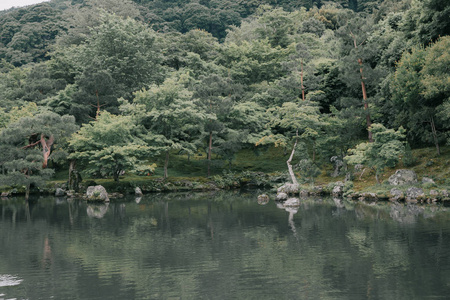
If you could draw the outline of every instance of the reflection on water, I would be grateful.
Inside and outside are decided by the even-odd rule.
[[[0,297],[22,299],[299,299],[419,299],[432,298],[445,299],[450,291],[450,214],[444,207],[437,205],[422,206],[396,203],[356,202],[339,199],[301,199],[299,207],[286,207],[258,197],[258,193],[218,193],[152,194],[105,204],[88,204],[80,200],[42,198],[29,202],[19,199],[0,201]]]
[[[23,280],[17,277],[11,275],[5,274],[7,275],[0,275],[0,287],[15,286],[20,284]]]

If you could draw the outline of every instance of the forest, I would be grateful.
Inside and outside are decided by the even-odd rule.
[[[450,145],[450,2],[446,0],[248,0],[52,0],[40,4],[0,11],[0,186],[40,187],[63,171],[71,186],[79,171],[84,179],[109,178],[119,182],[122,175],[148,176],[157,173],[163,178],[171,177],[169,163],[178,157],[201,160],[203,177],[209,177],[232,168],[233,161],[242,152],[255,156],[272,149],[284,154],[284,162],[291,156],[295,171],[305,181],[313,180],[326,168],[333,168],[333,157],[346,166],[363,165],[371,169],[378,183],[386,168],[413,165],[412,149],[430,147],[437,157]],[[286,163],[279,171],[286,172]]]

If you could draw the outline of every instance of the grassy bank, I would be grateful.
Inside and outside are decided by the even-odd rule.
[[[161,188],[164,184],[182,186],[186,188],[197,189],[209,188],[209,184],[215,184],[219,187],[230,186],[238,186],[242,183],[254,181],[259,181],[255,177],[260,176],[259,180],[266,183],[269,179],[275,182],[288,181],[286,163],[289,151],[282,148],[269,147],[260,149],[251,150],[247,149],[240,151],[232,161],[231,165],[226,161],[214,156],[211,165],[211,176],[206,178],[207,162],[205,153],[199,153],[195,156],[179,155],[172,155],[170,161],[168,172],[170,177],[163,181],[163,169],[158,167],[152,176],[138,176],[131,173],[127,173],[120,177],[119,183],[114,182],[110,179],[83,178],[85,183],[95,183],[113,187],[118,186],[120,191],[135,186],[144,186],[149,190]],[[424,177],[432,178],[438,186],[450,186],[450,146],[441,147],[441,155],[437,155],[435,148],[413,149],[411,162],[407,165],[402,162],[395,168],[386,168],[384,174],[380,177],[383,184],[377,185],[374,171],[370,169],[364,169],[353,174],[353,191],[361,192],[384,189],[389,187],[386,183],[388,178],[398,169],[404,168],[413,170],[417,173],[419,181]],[[333,182],[344,181],[345,175],[334,177],[329,176],[333,170],[331,164],[321,164],[321,173],[315,180],[314,185],[326,186]],[[48,184],[61,184],[67,181],[67,170],[61,170],[56,173],[54,180]],[[297,173],[300,182],[304,182],[305,187],[310,185]],[[157,158],[157,163],[160,167],[163,163],[162,158]],[[264,177],[261,173],[265,174],[270,177]]]
[[[83,173],[83,188],[92,185],[101,184],[109,191],[123,193],[133,192],[135,187],[140,187],[144,192],[165,191],[184,191],[191,190],[196,191],[230,188],[237,188],[245,186],[274,187],[288,180],[286,162],[289,152],[282,148],[268,147],[252,150],[246,149],[239,152],[231,163],[214,156],[211,165],[211,177],[206,177],[207,162],[205,153],[199,153],[195,156],[179,155],[171,155],[168,173],[170,177],[164,180],[162,168],[157,168],[154,174],[150,176],[138,176],[132,173],[127,173],[120,177],[120,182],[115,182],[109,178],[90,178]],[[374,171],[369,169],[354,172],[352,182],[347,184],[347,189],[357,193],[371,192],[380,195],[387,194],[392,187],[387,184],[387,179],[398,169],[406,168],[414,170],[417,174],[420,182],[423,177],[432,178],[436,184],[418,184],[426,193],[435,188],[450,189],[450,147],[442,147],[440,157],[436,153],[435,148],[425,148],[413,150],[410,162],[406,166],[402,161],[396,168],[386,169],[381,178],[382,184],[377,186]],[[335,181],[344,181],[345,175],[334,177],[329,176],[333,170],[332,164],[321,164],[321,174],[315,179],[314,186],[322,186],[324,191],[329,191]],[[65,187],[68,177],[68,170],[60,169],[55,174],[54,178],[47,183],[46,191],[51,193],[58,187]],[[297,173],[303,189],[311,189],[311,184]],[[159,166],[163,165],[163,157],[156,159]],[[22,192],[19,186],[15,191],[20,194]],[[4,186],[3,191],[10,189]]]

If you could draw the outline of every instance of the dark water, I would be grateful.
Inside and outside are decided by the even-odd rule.
[[[106,205],[87,205],[84,201],[49,198],[41,198],[28,204],[20,199],[0,201],[0,299],[448,299],[450,294],[450,211],[442,206],[409,206],[389,203],[369,204],[328,199],[306,199],[297,211],[278,208],[273,201],[263,206],[257,203],[257,194],[228,192],[215,194],[189,194],[147,195],[141,199],[130,198]]]

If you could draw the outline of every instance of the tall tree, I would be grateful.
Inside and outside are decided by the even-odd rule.
[[[163,76],[160,67],[160,54],[156,39],[156,33],[145,25],[130,18],[124,19],[118,16],[104,13],[100,19],[100,25],[92,29],[84,44],[75,47],[59,48],[55,54],[56,61],[54,68],[73,71],[73,79],[78,88],[78,92],[73,94],[73,112],[80,121],[86,121],[88,116],[94,117],[99,105],[105,105],[104,109],[116,112],[119,104],[116,99],[123,97],[130,98],[133,92],[137,91],[155,82],[159,82]],[[63,75],[63,72],[55,73]]]
[[[31,186],[40,186],[53,174],[53,170],[47,168],[48,162],[54,150],[58,148],[58,145],[62,145],[66,138],[76,131],[77,127],[73,116],[60,116],[51,112],[45,112],[29,117],[24,117],[9,125],[0,132],[0,144],[4,154],[0,162],[4,173],[0,177],[0,185],[12,185],[25,186],[26,192],[26,198],[28,198]]]
[[[397,124],[407,127],[410,139],[414,141],[433,142],[435,145],[437,153],[440,154],[439,141],[446,125],[438,122],[440,121],[436,117],[437,110],[450,96],[449,83],[450,73],[447,67],[450,61],[450,57],[447,50],[450,45],[450,37],[445,37],[426,48],[418,47],[413,48],[411,53],[407,52],[403,54],[402,58],[399,62],[391,85],[392,99],[398,112],[397,120]],[[424,123],[430,125],[424,127]]]
[[[202,130],[202,124],[205,117],[205,113],[199,110],[192,98],[193,93],[188,90],[184,85],[184,81],[189,79],[188,75],[184,74],[173,74],[160,85],[153,85],[149,89],[136,92],[134,100],[132,104],[125,102],[122,108],[124,112],[133,116],[147,129],[149,134],[148,141],[154,143],[160,147],[165,154],[164,163],[164,178],[168,178],[168,169],[170,153],[173,150],[182,150],[188,153],[193,154],[197,149],[195,142]]]
[[[122,172],[129,171],[140,173],[144,173],[153,172],[155,165],[147,162],[148,158],[157,154],[159,149],[148,145],[140,136],[141,133],[138,125],[134,123],[132,117],[128,116],[113,115],[107,112],[102,112],[95,121],[83,125],[79,131],[71,137],[69,144],[72,152],[69,156],[69,159],[78,161],[83,167],[85,172],[95,177],[113,176],[114,181],[119,181],[119,177]]]

